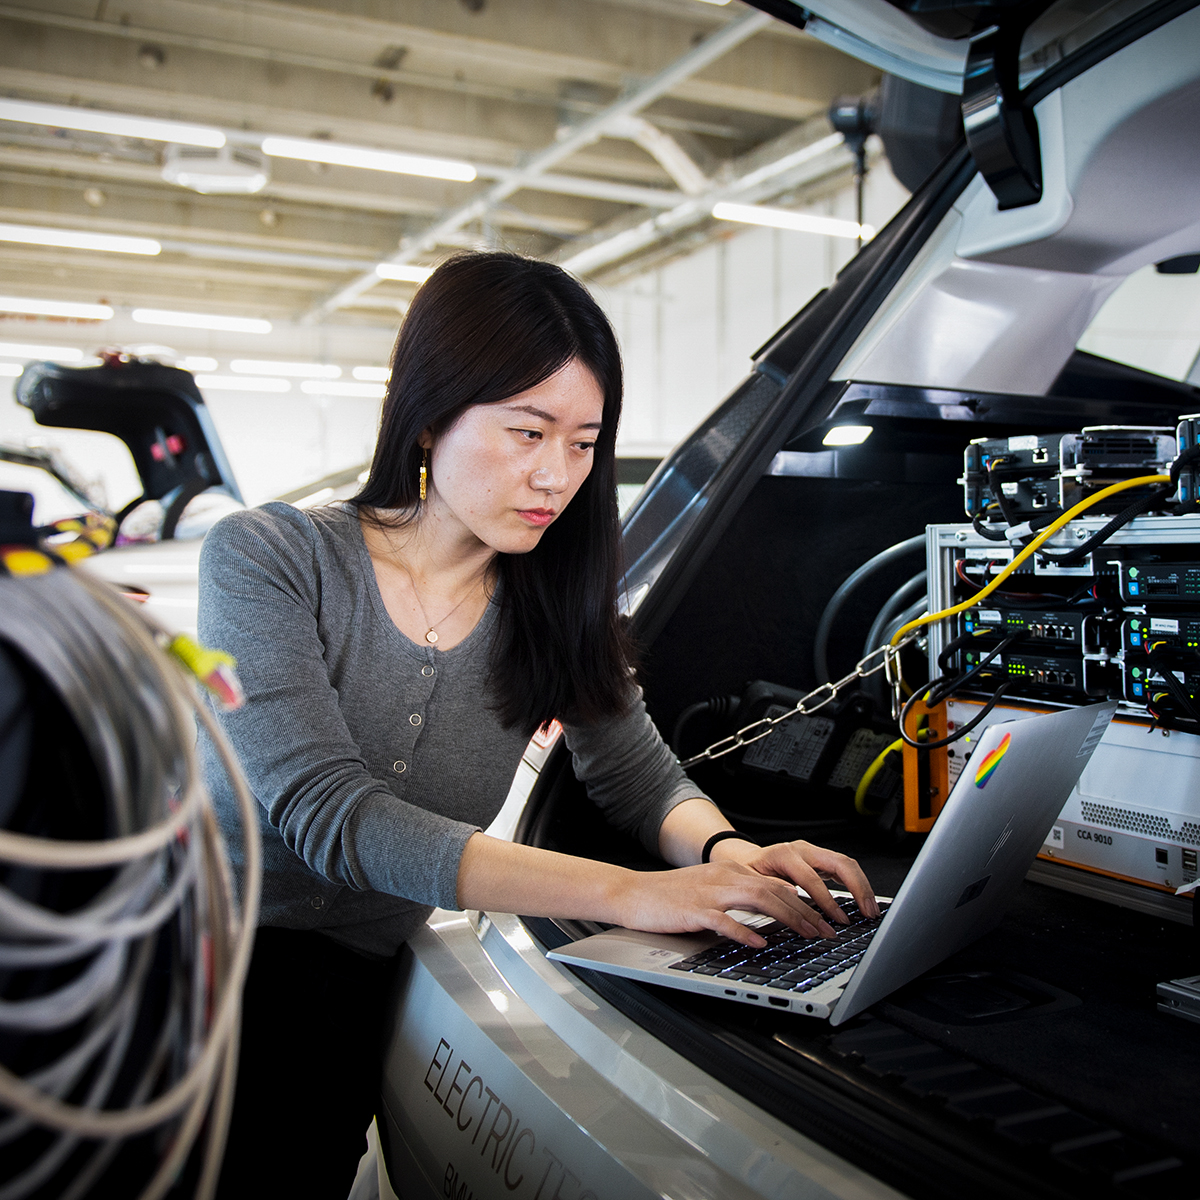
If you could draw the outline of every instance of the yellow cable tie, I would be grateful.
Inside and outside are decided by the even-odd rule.
[[[169,650],[190,670],[199,677],[207,675],[220,664],[236,666],[236,660],[229,654],[220,650],[207,648],[187,635],[182,633],[176,635],[169,644]]]
[[[72,542],[59,545],[54,548],[57,556],[64,561],[72,565],[93,556],[96,552],[95,547],[82,539]]]
[[[222,708],[229,710],[239,708],[244,701],[244,694],[235,671],[237,659],[223,651],[206,647],[185,634],[177,634],[168,644],[168,651],[182,663],[217,699]]]
[[[38,550],[23,548],[14,548],[0,551],[0,559],[11,575],[19,577],[46,574],[54,569],[54,561]]]

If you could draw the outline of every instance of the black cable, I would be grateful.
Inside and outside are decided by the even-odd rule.
[[[972,520],[972,525],[976,533],[987,540],[997,542],[1008,542],[1007,529],[992,530],[983,521],[983,513],[977,513]]]
[[[1159,647],[1147,651],[1147,660],[1160,674],[1166,689],[1191,719],[1200,722],[1200,714],[1184,683],[1177,678],[1172,669],[1173,664],[1167,661],[1171,653]]]
[[[1004,518],[1006,525],[1011,527],[1017,524],[1014,513],[1003,491],[1003,487],[997,480],[997,469],[1003,466],[1008,460],[1003,457],[990,460],[987,469],[988,486]]]
[[[1029,519],[1028,523],[1031,532],[1031,536],[1039,532],[1062,515],[1063,510],[1057,506],[1052,506],[1036,514]]]
[[[1026,544],[1036,533],[1062,515],[1062,509],[1056,506],[1038,512],[1028,520],[1030,533],[1019,540]],[[972,521],[973,528],[982,537],[991,541],[1008,543],[1010,539],[1008,527],[996,530],[990,529],[982,519],[982,514],[976,514]]]
[[[919,594],[924,594],[927,589],[927,571],[922,570],[907,581],[890,596],[880,609],[873,622],[863,647],[862,654],[865,657],[883,643],[882,632],[894,618],[897,612],[903,610],[906,604]]]
[[[1184,467],[1200,461],[1200,446],[1193,447],[1179,454],[1171,465],[1168,473],[1170,477],[1172,490],[1178,489],[1179,477]]]
[[[922,697],[929,708],[936,705],[977,677],[996,657],[1025,636],[1026,630],[1021,630],[1007,636],[969,670],[950,680],[943,676],[914,692],[904,704],[899,719],[901,737],[907,744],[916,748],[929,749],[941,747],[956,741],[976,726],[983,717],[994,708],[1000,696],[1008,689],[1011,681],[1005,681],[1000,684],[989,703],[978,717],[950,736],[933,743],[915,741],[907,734],[905,726],[914,704]],[[962,636],[950,644],[944,654],[954,645],[963,641]],[[943,664],[939,655],[939,667]],[[969,639],[974,635],[965,635]]]
[[[931,682],[925,689],[928,704],[932,706],[940,702],[962,688],[971,680],[975,678],[999,655],[1025,636],[1026,631],[1022,629],[1011,634],[999,643],[973,667],[951,680],[946,680],[944,676]]]
[[[944,747],[960,739],[975,728],[991,713],[1010,686],[1010,681],[1005,681],[1000,684],[977,716],[952,734],[944,738],[929,742],[914,741],[905,731],[904,723],[912,705],[920,693],[915,693],[906,703],[902,711],[900,721],[901,736],[906,744],[920,750],[930,750]]]
[[[1109,539],[1114,533],[1137,517],[1155,508],[1165,507],[1165,502],[1178,490],[1179,476],[1183,468],[1200,460],[1200,447],[1193,447],[1177,456],[1169,469],[1170,483],[1136,500],[1109,521],[1105,526],[1079,545],[1062,554],[1041,550],[1039,556],[1061,565],[1074,565],[1080,563],[1094,549]]]
[[[1038,556],[1060,565],[1075,565],[1081,563],[1090,552],[1108,540],[1113,534],[1139,516],[1161,505],[1172,493],[1172,487],[1158,489],[1134,502],[1115,516],[1103,527],[1075,548],[1060,554],[1043,549],[1038,551]]]
[[[731,715],[739,708],[740,698],[732,695],[710,697],[689,705],[679,715],[674,725],[669,745],[678,757],[683,757],[680,747],[685,728],[697,716],[705,712],[722,717]]]
[[[1177,456],[1169,471],[1172,487],[1178,490],[1179,484],[1179,478],[1184,468],[1200,461],[1200,446],[1195,446],[1183,452]],[[1177,503],[1174,507],[1174,515],[1183,515],[1200,511],[1200,500],[1195,499],[1188,502]]]
[[[831,682],[828,661],[828,645],[834,622],[849,595],[858,584],[869,575],[906,554],[924,548],[926,539],[924,532],[895,544],[880,552],[856,569],[837,589],[827,604],[820,618],[814,638],[813,654],[815,673],[819,684]]]
[[[938,669],[945,675],[950,669],[949,657],[954,653],[974,643],[980,634],[976,633],[968,633],[957,636],[949,641],[938,656],[937,663]]]

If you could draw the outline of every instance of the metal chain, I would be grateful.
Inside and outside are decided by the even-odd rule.
[[[768,736],[776,726],[797,715],[810,715],[835,700],[839,693],[853,683],[883,670],[892,692],[893,718],[898,718],[900,690],[899,654],[903,649],[925,633],[923,629],[913,631],[895,645],[881,646],[860,660],[852,672],[836,682],[823,684],[797,701],[793,708],[773,718],[762,718],[745,726],[736,732],[714,743],[698,754],[680,762],[680,766],[684,769],[703,761],[716,759]]]

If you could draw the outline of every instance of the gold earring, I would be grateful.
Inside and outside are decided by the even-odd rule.
[[[428,459],[428,450],[423,448],[422,455],[422,460],[419,475],[419,494],[420,500],[424,501],[427,497]]]

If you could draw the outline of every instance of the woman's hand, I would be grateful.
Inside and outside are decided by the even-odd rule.
[[[811,898],[815,904],[835,924],[846,924],[848,919],[831,895],[821,876],[835,880],[853,896],[863,914],[872,918],[881,915],[871,887],[857,862],[845,855],[801,841],[780,843],[763,848],[738,837],[724,837],[711,846],[710,863],[736,864],[771,879],[786,889],[798,884]],[[732,832],[730,824],[712,802],[704,798],[694,797],[681,802],[667,814],[660,829],[659,848],[663,858],[679,865],[697,862],[705,845],[715,834]],[[753,903],[739,903],[734,906],[767,912]],[[704,927],[716,929],[717,925],[709,923]]]
[[[818,872],[835,878],[854,894],[863,913],[878,915],[869,885],[855,862],[845,856],[798,841],[765,848],[732,838],[716,843],[709,864],[680,866],[676,869],[644,872],[509,842],[476,832],[468,839],[459,866],[458,903],[461,908],[596,920],[651,932],[678,933],[710,930],[757,949],[766,939],[728,914],[730,909],[762,913],[809,937],[832,937],[834,928],[796,892],[799,883],[836,923],[847,920],[818,876]],[[693,802],[717,813],[707,800]],[[718,828],[729,825],[717,814]]]
[[[763,937],[728,914],[729,908],[763,913],[809,937],[830,937],[835,930],[797,894],[795,886],[775,873],[728,860],[664,871],[635,872],[616,901],[615,921],[625,927],[654,932],[675,933],[711,930],[748,946],[760,947],[766,944]],[[831,903],[844,923],[846,917],[831,899]]]
[[[852,894],[861,912],[868,917],[879,917],[880,911],[869,882],[856,861],[848,856],[802,841],[779,843],[763,848],[731,837],[716,844],[711,855],[712,861],[737,863],[764,875],[790,881],[803,889],[818,907],[835,923],[845,924],[848,920],[821,877],[831,878]]]

